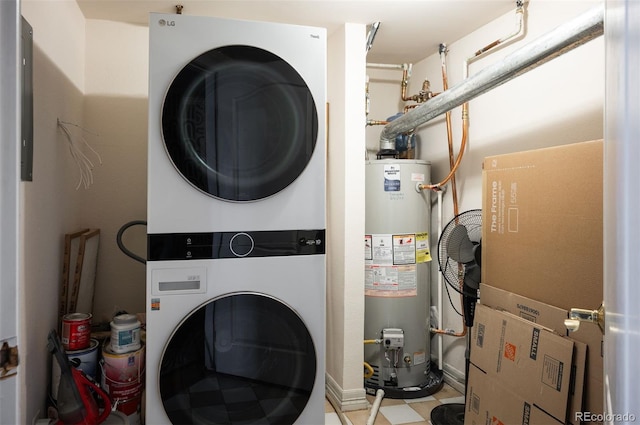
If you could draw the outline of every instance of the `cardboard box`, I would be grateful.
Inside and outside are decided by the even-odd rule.
[[[568,316],[568,311],[497,288],[487,284],[481,284],[480,303],[494,308],[506,311],[551,329],[560,334],[565,333],[574,341],[576,348],[574,355],[575,378],[575,389],[570,405],[570,412],[567,419],[571,423],[576,423],[576,413],[587,411],[596,414],[602,414],[604,409],[603,404],[603,354],[602,350],[603,336],[598,327],[586,324],[575,332],[568,332],[563,322]],[[584,346],[588,347],[585,353]],[[584,404],[579,403],[584,399]]]
[[[556,334],[550,330],[506,312],[496,310],[478,303],[475,314],[475,322],[472,332],[470,352],[471,363],[496,380],[503,386],[563,423],[567,416],[569,395],[571,382],[571,367],[573,360],[574,343],[569,339]]]
[[[541,410],[535,405],[509,390],[496,379],[486,374],[472,364],[469,368],[469,382],[466,399],[464,425],[551,425],[561,423]]]
[[[484,158],[483,170],[482,282],[536,300],[568,310],[572,308],[596,309],[601,305],[603,297],[603,142],[599,140]]]

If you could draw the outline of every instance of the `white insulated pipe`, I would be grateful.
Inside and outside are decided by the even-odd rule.
[[[373,425],[375,421],[380,405],[385,394],[384,390],[380,389],[378,389],[376,393],[376,397],[373,404],[370,415],[366,423],[366,425]]]
[[[443,272],[438,271],[437,305],[438,313],[438,326],[442,329],[444,329],[443,296]],[[439,190],[437,193],[437,200],[438,216],[437,220],[438,240],[441,238],[443,231],[443,191]],[[442,333],[438,333],[438,362],[439,370],[443,370],[444,365],[443,358],[443,351],[444,336]]]
[[[368,68],[390,69],[395,70],[402,70],[408,65],[406,64],[395,64],[375,63],[367,63],[366,66]]]
[[[432,99],[402,116],[392,121],[383,128],[380,137],[380,149],[395,149],[395,139],[397,135],[414,129],[418,126],[532,69],[594,39],[603,34],[604,4],[586,12],[574,19],[560,26],[508,55],[502,60],[485,68],[472,76],[436,96]]]

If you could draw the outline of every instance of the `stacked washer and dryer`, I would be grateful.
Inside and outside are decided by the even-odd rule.
[[[318,424],[324,422],[325,282],[325,172],[326,32],[321,28],[177,15],[150,14],[148,190],[148,227],[146,363],[146,422],[150,424]]]

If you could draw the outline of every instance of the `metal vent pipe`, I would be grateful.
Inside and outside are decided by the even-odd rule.
[[[487,67],[477,73],[445,91],[425,103],[386,125],[380,133],[380,146],[395,146],[395,139],[397,135],[409,131],[450,110],[538,66],[598,37],[603,34],[604,4],[586,12],[506,56],[503,60]]]

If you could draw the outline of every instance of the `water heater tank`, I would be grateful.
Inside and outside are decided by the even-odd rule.
[[[379,388],[384,389],[386,398],[415,398],[430,395],[441,387],[441,373],[431,370],[429,313],[430,309],[430,232],[431,192],[417,189],[417,185],[430,183],[430,162],[416,160],[381,159],[366,162],[365,271],[365,361],[373,368],[373,375],[365,379],[365,389],[372,395]]]

